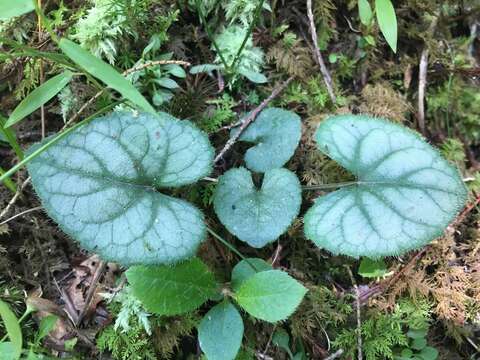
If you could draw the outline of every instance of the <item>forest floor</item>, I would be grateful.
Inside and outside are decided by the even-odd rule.
[[[359,271],[360,260],[332,254],[315,246],[303,233],[301,218],[314,199],[326,191],[305,192],[300,216],[279,240],[261,249],[251,248],[228,233],[217,220],[211,201],[215,183],[199,183],[182,188],[179,195],[203,208],[208,224],[246,256],[266,259],[276,268],[285,270],[310,290],[302,303],[289,320],[274,325],[246,317],[244,341],[238,359],[286,359],[296,354],[294,359],[359,359],[359,350],[365,359],[435,359],[420,352],[427,346],[436,350],[439,359],[480,359],[480,90],[480,2],[472,1],[403,0],[394,2],[399,34],[395,53],[386,41],[374,16],[369,22],[359,16],[357,1],[313,0],[313,23],[309,20],[306,1],[266,0],[257,15],[258,0],[204,1],[133,0],[43,1],[43,11],[52,21],[54,34],[72,39],[121,71],[155,60],[179,60],[178,66],[149,67],[132,75],[132,80],[154,107],[181,119],[188,119],[207,133],[218,154],[228,140],[229,128],[291,78],[288,83],[268,104],[296,112],[302,119],[302,137],[298,148],[286,167],[295,172],[303,186],[336,183],[351,179],[348,173],[316,149],[312,134],[328,115],[354,113],[383,117],[417,130],[459,170],[469,190],[467,205],[440,238],[421,249],[386,259],[375,267],[376,274]],[[208,304],[188,314],[173,317],[149,316],[152,333],[129,317],[142,316],[126,285],[123,266],[103,262],[97,255],[83,250],[45,214],[24,167],[10,177],[16,189],[0,185],[0,299],[9,304],[19,318],[30,304],[38,310],[21,323],[25,347],[39,358],[57,357],[79,359],[197,359],[201,357],[195,329]],[[33,12],[0,23],[0,117],[7,118],[25,95],[61,71],[61,63],[33,52],[60,52],[51,37]],[[46,137],[58,133],[78,111],[80,121],[119,98],[107,92],[81,109],[98,91],[98,81],[78,75],[57,96],[12,128],[22,150]],[[197,252],[219,279],[227,279],[239,258],[210,235]],[[189,72],[198,64],[222,64],[212,39],[216,40],[228,63],[234,58],[252,22],[252,34],[241,53],[239,64],[251,72]],[[216,178],[230,168],[243,165],[244,143],[236,143],[216,164],[211,177]],[[6,171],[19,162],[18,153],[0,136],[0,167]],[[59,318],[50,334],[38,342],[39,322],[51,314]],[[129,323],[128,331],[116,330],[119,318]],[[310,35],[312,24],[317,31],[318,53]],[[287,334],[287,344],[279,342],[279,334]],[[318,63],[319,53],[324,62],[322,70]],[[6,333],[0,324],[0,338]],[[357,342],[360,329],[362,344]]]

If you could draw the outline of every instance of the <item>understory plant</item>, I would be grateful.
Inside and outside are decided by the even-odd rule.
[[[9,129],[55,96],[79,74],[106,84],[99,96],[106,90],[118,92],[121,98],[69,128],[32,146],[25,154],[19,151],[20,163],[0,175],[4,182],[21,166],[26,165],[34,188],[46,212],[64,232],[79,242],[82,247],[127,268],[126,275],[131,292],[124,301],[124,313],[119,314],[119,327],[135,326],[137,334],[149,333],[149,316],[174,316],[191,313],[207,303],[214,304],[197,325],[199,345],[208,359],[234,360],[240,350],[244,336],[244,318],[276,324],[294,314],[307,292],[307,287],[286,271],[278,269],[263,259],[243,256],[233,245],[208,226],[202,210],[179,196],[183,187],[205,181],[214,182],[213,209],[219,221],[234,237],[254,248],[262,248],[279,239],[300,215],[303,219],[305,237],[318,247],[335,254],[376,259],[399,255],[424,246],[440,235],[465,204],[467,192],[458,171],[416,132],[386,119],[351,114],[330,116],[321,121],[314,136],[319,151],[346,169],[356,180],[341,183],[302,186],[296,174],[285,167],[294,154],[301,139],[302,121],[295,112],[273,107],[264,109],[246,129],[233,128],[229,136],[249,145],[240,166],[228,169],[217,179],[209,179],[214,167],[214,149],[207,134],[188,121],[178,119],[153,107],[136,87],[113,67],[72,41],[50,32],[50,36],[63,53],[58,53],[60,72],[27,95],[1,126],[4,137],[15,149],[19,148]],[[253,45],[250,31],[231,25],[217,37],[218,65],[204,65],[195,71],[218,69],[227,57],[232,68],[254,82],[264,82],[265,78],[260,72],[264,57]],[[208,233],[241,258],[232,271],[229,281],[219,281],[206,264],[196,254]],[[422,351],[428,347],[420,340],[410,343],[402,330],[397,328],[388,343]],[[13,325],[9,341],[0,342],[0,348],[13,350],[18,360],[22,351],[21,335]],[[180,78],[185,75],[178,67],[153,73],[153,83],[165,86],[163,71]],[[364,324],[368,333],[385,330],[389,322],[382,318]],[[313,204],[302,204],[302,191],[333,190],[318,196]],[[109,335],[102,344],[105,349],[128,348],[129,342],[119,344]],[[24,13],[33,10],[34,4],[22,1]],[[110,112],[119,103],[132,110]],[[140,323],[130,324],[130,314],[140,316]],[[0,313],[15,322],[0,302]],[[400,356],[411,354],[403,348]]]

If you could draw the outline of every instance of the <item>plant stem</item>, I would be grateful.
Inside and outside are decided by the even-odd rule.
[[[357,181],[350,181],[346,182],[334,183],[317,185],[307,186],[302,186],[302,190],[323,190],[339,188],[351,186],[359,184],[359,182]]]
[[[260,0],[258,5],[256,9],[255,8],[254,18],[252,22],[250,24],[245,37],[230,67],[233,70],[237,62],[240,58],[242,52],[249,38],[258,19],[261,13],[262,7],[263,9],[264,0]]]
[[[213,46],[217,52],[225,68],[225,71],[229,72],[228,71],[230,68],[220,49],[213,36],[210,28],[203,13],[199,0],[196,0],[195,3],[196,8],[200,18],[201,23],[202,23],[205,28],[205,30],[209,39],[212,43]]]
[[[214,237],[218,240],[230,250],[240,257],[241,259],[245,261],[257,272],[259,271],[243,254],[230,243],[228,241],[224,239],[210,228],[207,225],[207,231]]]

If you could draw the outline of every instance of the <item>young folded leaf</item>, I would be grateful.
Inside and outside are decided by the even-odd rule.
[[[156,314],[169,316],[181,314],[196,309],[209,299],[213,298],[218,293],[218,286],[213,275],[209,270],[207,266],[197,258],[193,258],[185,262],[179,263],[174,266],[167,265],[159,266],[136,266],[129,268],[126,274],[135,296],[140,300],[147,310]]]
[[[70,81],[74,73],[66,71],[53,77],[38,87],[26,96],[14,110],[7,121],[4,126],[9,127],[20,121],[49,101],[63,89]]]
[[[299,116],[292,112],[276,108],[269,108],[262,111],[257,118],[242,134],[238,140],[255,143],[257,144],[246,151],[245,161],[248,168],[255,172],[265,172],[269,170],[282,167],[293,155],[297,147],[301,137],[301,121]],[[239,130],[233,129],[232,135]]]
[[[212,166],[213,150],[206,135],[186,121],[180,121],[164,113],[156,115],[142,114],[135,116],[126,112],[112,114],[95,120],[69,134],[35,158],[28,165],[33,185],[47,212],[67,234],[79,241],[84,248],[95,252],[107,259],[127,265],[140,263],[145,264],[171,263],[193,256],[206,231],[202,213],[190,203],[157,192],[155,188],[177,187],[192,183],[209,174]],[[29,152],[41,145],[37,144]]]
[[[257,273],[244,281],[234,296],[239,305],[251,315],[262,320],[274,323],[288,318],[296,309],[301,302],[307,290],[304,286],[284,272],[279,270],[270,270]]]
[[[345,187],[318,199],[305,216],[305,234],[320,247],[325,248],[335,254],[343,254],[355,257],[364,256],[375,258],[392,255],[397,255],[422,246],[439,236],[465,204],[467,192],[458,171],[440,156],[439,152],[427,143],[414,131],[386,120],[359,115],[343,115],[332,117],[322,122],[317,130],[316,137],[319,149],[355,175],[358,179],[353,185]]]
[[[300,184],[295,174],[286,169],[273,169],[265,173],[261,189],[257,189],[252,180],[251,174],[246,168],[236,168],[228,171],[219,178],[214,197],[214,209],[220,220],[230,232],[253,247],[260,248],[275,240],[286,231],[298,214],[301,203],[301,189]]]
[[[243,336],[244,328],[242,317],[234,305],[226,300],[210,309],[201,321],[198,328],[198,333],[199,343],[202,350],[206,355],[208,360],[234,360],[236,357],[240,348]]]

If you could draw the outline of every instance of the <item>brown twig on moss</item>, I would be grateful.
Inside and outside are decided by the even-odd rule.
[[[214,163],[217,163],[233,145],[238,139],[246,128],[253,122],[261,111],[265,109],[268,104],[275,98],[279,95],[280,92],[284,90],[293,79],[293,77],[289,77],[287,80],[273,90],[269,97],[265,99],[262,103],[249,114],[239,127],[239,131],[235,135],[230,138],[214,160]]]
[[[358,360],[362,360],[363,359],[362,350],[362,344],[361,323],[360,296],[360,292],[354,277],[351,270],[348,266],[345,266],[349,275],[350,278],[355,291],[355,295],[356,315],[357,325],[356,330],[357,340]]]
[[[336,102],[336,97],[334,93],[332,79],[323,59],[322,55],[318,46],[317,34],[313,16],[312,5],[312,0],[307,0],[307,13],[309,21],[310,31],[314,48],[315,57],[320,67],[321,72],[331,100],[335,104]]]
[[[429,50],[427,44],[422,51],[420,59],[419,68],[419,73],[418,96],[418,126],[421,133],[425,135],[425,94],[427,83],[427,78],[428,62]],[[429,33],[433,36],[438,20],[438,16],[435,16],[432,21],[429,27]]]

